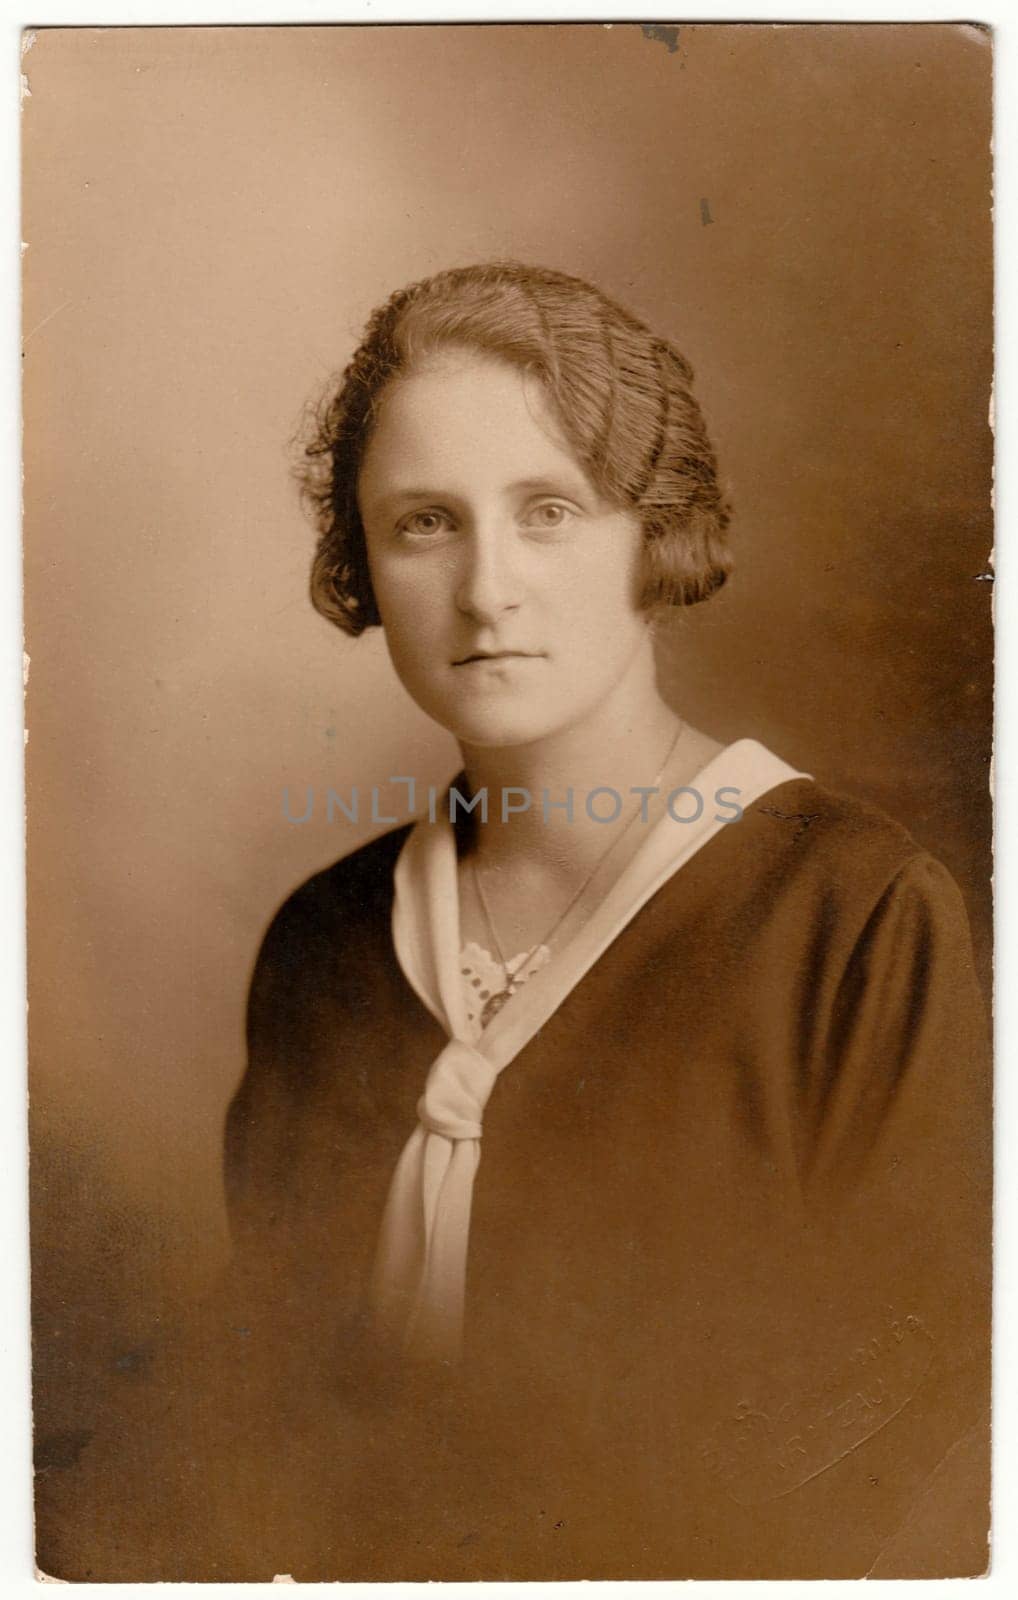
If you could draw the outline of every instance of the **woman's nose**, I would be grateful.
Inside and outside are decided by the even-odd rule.
[[[464,544],[462,565],[455,597],[458,610],[480,622],[492,622],[506,612],[518,608],[522,598],[522,580],[515,554],[512,532],[497,523],[472,529]]]

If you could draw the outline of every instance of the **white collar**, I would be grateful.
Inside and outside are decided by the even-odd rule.
[[[744,809],[776,785],[804,776],[754,740],[743,739],[721,750],[684,789],[698,793],[703,803],[695,821],[678,822],[668,813],[652,825],[636,853],[578,932],[490,1022],[477,1046],[499,1070],[528,1042],[656,891],[724,827],[739,825],[730,815],[733,803]],[[446,810],[434,823],[420,818],[405,842],[396,867],[392,930],[397,958],[410,986],[451,1038],[469,1039],[465,1002],[459,977],[460,936],[456,838]],[[716,795],[725,792],[729,815],[720,816]]]

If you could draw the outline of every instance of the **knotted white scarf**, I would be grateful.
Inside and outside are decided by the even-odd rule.
[[[448,1363],[457,1361],[461,1347],[472,1192],[480,1158],[484,1109],[500,1075],[652,895],[720,830],[739,824],[720,814],[714,795],[724,787],[726,806],[736,802],[743,810],[768,790],[802,775],[753,740],[742,740],[721,751],[690,784],[704,801],[697,820],[677,823],[669,814],[648,828],[646,838],[610,890],[572,940],[493,1017],[476,1046],[470,1042],[465,1002],[460,982],[458,888],[455,834],[446,814],[438,822],[419,821],[409,835],[396,865],[393,934],[396,953],[407,980],[450,1038],[430,1069],[417,1109],[419,1119],[397,1163],[383,1217],[372,1285],[373,1310],[381,1333],[409,1355]]]

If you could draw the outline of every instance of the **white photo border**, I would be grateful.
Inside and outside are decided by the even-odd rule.
[[[0,865],[3,931],[0,979],[3,1072],[0,1076],[0,1178],[4,1315],[0,1337],[0,1415],[4,1416],[5,1448],[0,1457],[0,1573],[10,1594],[34,1593],[30,1440],[25,1029],[23,682],[21,603],[19,104],[18,80],[23,48],[29,77],[31,32],[42,27],[204,26],[501,22],[680,22],[965,22],[992,27],[995,53],[996,397],[997,708],[995,733],[996,1133],[994,1484],[992,1566],[988,1579],[930,1581],[869,1580],[867,1594],[900,1596],[914,1588],[928,1597],[973,1581],[1010,1592],[1018,1578],[1018,1539],[1012,1507],[1018,1506],[1018,1363],[1009,1358],[1006,1340],[1018,1323],[1018,1166],[1007,1155],[1018,1135],[1018,1090],[1007,1067],[1018,1046],[1018,821],[1013,773],[1018,761],[1018,621],[1011,558],[1018,500],[1018,407],[1008,403],[1018,383],[1018,42],[1018,17],[997,0],[964,17],[953,4],[863,3],[825,8],[784,0],[779,9],[750,0],[729,7],[701,1],[686,20],[655,0],[645,0],[638,9],[615,0],[578,0],[551,6],[384,0],[304,0],[299,4],[270,0],[186,0],[48,0],[0,24],[3,58],[11,64],[11,93],[4,99],[0,140],[0,189],[9,226],[0,261],[0,291],[5,309],[0,436],[0,631],[0,700],[5,756],[0,763],[0,821],[5,847]],[[695,1584],[728,1597],[784,1592],[784,1584],[760,1581]],[[205,1596],[270,1590],[271,1584],[174,1584],[173,1591]],[[420,1585],[343,1585],[373,1595],[380,1588],[417,1591]],[[600,1592],[642,1589],[644,1585],[598,1584]],[[446,1584],[442,1590],[474,1594],[478,1585]],[[586,1585],[556,1584],[555,1593],[583,1593]],[[117,1593],[143,1594],[146,1584],[123,1584]],[[79,1584],[79,1592],[104,1594],[107,1585]],[[825,1594],[851,1585],[826,1581]],[[499,1589],[533,1590],[533,1585],[502,1584]],[[335,1585],[305,1585],[328,1593]]]

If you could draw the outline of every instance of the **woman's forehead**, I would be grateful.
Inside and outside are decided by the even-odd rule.
[[[496,357],[459,349],[435,352],[391,384],[382,397],[375,426],[365,452],[358,485],[361,496],[367,499],[434,481],[492,486],[549,479],[568,479],[576,489],[592,490],[587,475],[565,438],[539,379]]]

